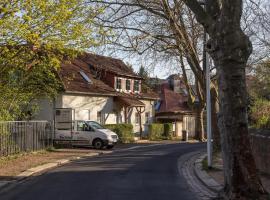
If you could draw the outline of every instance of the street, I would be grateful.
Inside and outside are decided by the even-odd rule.
[[[181,156],[189,152],[201,150],[206,147],[205,144],[192,144],[181,143],[177,144],[155,145],[116,151],[110,154],[106,154],[96,157],[81,159],[54,169],[42,175],[32,178],[1,195],[0,200],[68,200],[87,199],[104,200],[108,199],[113,200],[137,200],[141,199],[154,200],[165,200],[169,199],[194,200],[196,198],[189,189],[185,180],[181,174],[179,174],[177,166],[177,159]]]

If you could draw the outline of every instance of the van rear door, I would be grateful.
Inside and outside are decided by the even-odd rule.
[[[71,141],[73,138],[73,130],[74,126],[72,122],[72,109],[70,108],[56,108],[55,111],[55,139],[58,140],[67,141]]]

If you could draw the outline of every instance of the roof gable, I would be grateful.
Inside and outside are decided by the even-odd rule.
[[[170,90],[168,84],[166,83],[167,84],[163,84],[161,95],[161,104],[159,109],[158,112],[190,112],[191,110],[188,105],[187,102],[188,98],[184,95],[179,93],[173,92],[175,91]]]
[[[121,60],[119,59],[103,56],[89,53],[85,53],[79,58],[91,67],[98,68],[96,69],[101,69],[107,71],[112,72],[119,75],[132,77],[140,79],[143,79],[139,76]]]

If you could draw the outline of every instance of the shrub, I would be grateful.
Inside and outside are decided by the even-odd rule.
[[[253,123],[253,124],[256,128],[263,129],[270,129],[270,101],[262,99],[259,99],[255,100],[254,104],[251,108],[251,119]]]
[[[157,123],[153,123],[149,125],[149,139],[152,140],[163,139],[164,131],[164,125],[162,124]]]
[[[165,123],[164,126],[164,136],[168,139],[172,139],[173,135],[173,124],[171,123]]]
[[[129,143],[134,142],[133,125],[131,124],[126,124],[122,123],[124,124],[107,124],[103,126],[111,130],[117,134],[119,138],[120,142],[125,143]]]

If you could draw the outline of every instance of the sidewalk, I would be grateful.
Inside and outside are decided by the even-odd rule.
[[[200,165],[201,165],[201,160],[205,154],[204,152],[193,152],[182,156],[178,159],[178,169],[180,174],[185,178],[190,191],[196,195],[198,200],[209,200],[217,197],[217,191],[223,188],[217,183],[203,171]]]
[[[193,167],[195,176],[198,178],[199,182],[217,195],[219,191],[223,188],[224,183],[223,170],[223,165],[221,157],[221,155],[218,155],[214,156],[213,161],[213,168],[211,169],[205,169],[207,168],[205,159],[206,157],[206,153],[202,153],[204,154],[197,155],[194,159],[193,157]],[[261,175],[261,176],[262,183],[267,192],[270,193],[270,176],[268,175]],[[209,194],[207,199],[211,199]]]
[[[219,184],[223,186],[224,182],[223,171],[223,164],[220,153],[214,156],[213,161],[213,169],[209,170],[206,170],[207,174],[212,178]],[[270,193],[270,175],[264,175],[262,174],[260,175],[262,183],[265,189]],[[205,154],[204,157],[206,156]]]
[[[218,199],[218,193],[222,190],[224,182],[222,160],[219,156],[215,156],[213,162],[213,169],[209,170],[205,170],[207,166],[204,160],[206,157],[206,152],[193,152],[183,156],[178,159],[178,165],[179,173],[183,175],[186,180],[189,187],[192,192],[201,200],[205,200]],[[270,176],[262,175],[261,174],[261,179],[264,187],[270,194]]]

